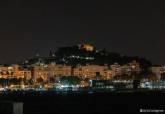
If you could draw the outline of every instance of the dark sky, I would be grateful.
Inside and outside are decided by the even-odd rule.
[[[48,0],[18,1],[19,0],[11,2],[1,3],[0,4],[0,63],[10,62],[14,62],[21,59],[35,56],[36,51],[37,52],[44,56],[48,55],[49,49],[56,50],[58,47],[72,45],[80,43],[90,43],[94,45],[98,48],[105,48],[110,51],[115,51],[124,54],[136,56],[141,56],[146,58],[150,60],[156,64],[165,64],[165,44],[165,8],[164,10],[165,5],[158,0],[153,1],[151,0],[147,0],[139,2],[134,0],[127,2],[123,0],[121,1],[113,0],[113,2],[109,0],[74,0],[76,1],[68,0]]]

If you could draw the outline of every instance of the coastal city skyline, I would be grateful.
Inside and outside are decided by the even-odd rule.
[[[165,98],[165,55],[164,51],[165,47],[165,33],[165,4],[159,0],[123,0],[119,1],[113,0],[27,0],[17,0],[7,1],[5,0],[0,2],[0,114],[79,114],[120,114],[159,113],[165,113],[165,103],[163,99]]]
[[[12,89],[14,85],[25,86],[25,85],[29,88],[35,88],[35,86],[42,86],[42,90],[49,86],[58,88],[59,83],[61,87],[66,86],[81,86],[86,87],[86,86],[90,87],[90,81],[94,80],[101,81],[110,81],[114,82],[118,81],[130,86],[129,83],[133,83],[133,81],[140,80],[138,87],[143,88],[152,88],[156,85],[148,85],[142,86],[143,82],[145,84],[159,81],[159,85],[164,80],[165,68],[164,66],[158,66],[152,65],[152,63],[144,58],[127,56],[124,56],[114,52],[109,52],[104,49],[98,49],[92,45],[88,44],[78,44],[78,45],[59,47],[55,53],[50,49],[49,55],[44,57],[37,54],[35,57],[26,59],[17,63],[8,65],[2,64],[0,67],[0,83],[2,87],[7,89],[6,86]],[[25,89],[24,87],[20,89]],[[160,88],[165,86],[160,87],[158,86]],[[103,83],[106,84],[106,82]]]

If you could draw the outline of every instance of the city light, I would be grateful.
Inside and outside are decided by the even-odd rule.
[[[79,90],[83,88],[88,89],[109,89],[109,91],[118,88],[133,89],[136,78],[140,77],[138,87],[139,88],[153,89],[154,88],[165,89],[165,85],[162,79],[165,71],[165,66],[152,66],[148,68],[151,72],[150,74],[145,76],[141,77],[140,74],[143,69],[141,69],[141,63],[137,60],[132,60],[124,64],[119,64],[116,60],[114,63],[108,64],[108,63],[100,65],[92,62],[95,58],[97,62],[97,57],[92,53],[96,53],[93,46],[89,45],[79,45],[79,48],[77,48],[77,54],[71,52],[66,56],[65,54],[60,56],[59,60],[56,64],[56,60],[55,56],[49,57],[40,57],[38,56],[32,61],[36,61],[34,63],[29,60],[25,60],[22,65],[20,64],[14,64],[6,66],[1,64],[0,69],[0,80],[1,92],[5,87],[5,90],[19,90],[23,91],[23,90],[27,91],[29,90],[40,91],[57,90],[55,89],[66,90],[64,89],[71,90]],[[100,50],[96,50],[100,56],[105,56],[109,54],[105,52],[104,53]],[[66,48],[72,52],[72,48],[75,49],[75,47]],[[76,59],[80,63],[74,63]],[[64,76],[66,79],[62,81],[62,79]],[[61,53],[65,52],[65,48],[64,49]],[[64,63],[60,63],[62,59]],[[149,77],[146,79],[143,77]],[[100,57],[103,59],[105,57]],[[70,79],[66,77],[71,77]]]

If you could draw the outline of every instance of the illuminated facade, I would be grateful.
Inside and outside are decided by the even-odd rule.
[[[134,72],[135,73],[140,73],[141,69],[139,63],[135,61],[132,62],[121,66],[121,74],[123,74],[132,75],[130,74]]]
[[[101,79],[110,79],[116,74],[111,70],[109,70],[108,66],[91,65],[82,66],[78,66],[74,68],[73,68],[70,66],[54,64],[48,64],[50,65],[35,66],[33,69],[33,76],[35,80],[36,80],[36,79],[41,77],[42,79],[47,80],[51,77],[55,77],[68,76],[72,76],[70,75],[81,77],[83,78],[96,79],[96,78],[98,75],[101,76]]]
[[[80,43],[79,48],[85,49],[87,51],[94,51],[94,47],[92,45],[88,44],[81,44]]]
[[[135,60],[133,61],[130,63],[129,62],[129,66],[130,66],[132,71],[135,72],[139,73],[141,71],[140,66],[140,64],[136,61]]]
[[[18,65],[14,65],[10,66],[0,66],[0,78],[23,78],[30,79],[31,77],[31,71],[26,69],[20,69]]]
[[[36,80],[37,78],[41,78],[45,80],[47,80],[51,77],[55,77],[66,76],[71,76],[71,68],[73,67],[64,65],[53,64],[50,64],[46,65],[34,66],[33,69],[32,74],[34,79]]]
[[[117,63],[114,64],[110,66],[111,70],[114,71],[116,77],[117,76],[124,75],[124,74],[128,75],[132,75],[130,74],[134,72],[139,73],[141,70],[139,63],[135,61],[131,61],[133,62],[124,65],[120,65]]]
[[[113,71],[115,76],[123,75],[122,74],[121,64],[120,66],[118,63],[114,63],[116,64],[110,65],[111,70]]]
[[[154,66],[156,67],[151,67],[152,74],[153,72],[157,77],[159,79],[163,76],[161,75],[165,73],[165,66]]]
[[[86,78],[91,79],[97,79],[97,78],[106,80],[111,79],[115,76],[126,74],[128,74],[134,71],[135,71],[139,72],[140,70],[139,64],[134,62],[126,65],[122,65],[122,66],[116,63],[112,65],[108,66],[109,65],[98,66],[100,65],[83,65],[85,66],[79,65],[75,67],[70,66],[61,64],[57,64],[53,63],[49,64],[37,64],[30,67],[32,67],[31,70],[23,69],[19,68],[21,67],[17,65],[12,65],[7,67],[5,66],[1,66],[0,69],[0,78],[19,78],[34,79],[35,81],[39,78],[41,78],[45,81],[47,81],[51,78],[53,78],[65,76],[76,76],[80,77],[84,79]]]
[[[100,75],[101,77],[101,79],[110,79],[114,76],[114,72],[111,70],[109,70],[108,66],[104,65],[106,66],[92,65],[88,65],[84,66],[78,66],[75,68],[74,69],[74,76],[80,76],[84,78],[95,79],[96,79],[97,75]]]

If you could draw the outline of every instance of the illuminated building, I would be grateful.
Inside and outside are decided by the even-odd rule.
[[[117,63],[114,64],[110,66],[110,67],[113,72],[114,70],[115,76],[123,75],[122,74],[122,72],[121,65],[120,65]]]
[[[88,44],[81,44],[80,43],[79,48],[84,49],[87,51],[94,51],[94,47],[92,45]]]
[[[104,65],[106,66],[92,65],[88,65],[84,66],[78,66],[75,68],[74,69],[74,76],[79,76],[84,78],[95,79],[96,79],[97,75],[100,75],[101,77],[101,79],[110,79],[114,76],[114,72],[111,70],[109,70],[108,66]]]
[[[153,72],[157,77],[159,80],[161,77],[163,73],[164,75],[165,71],[165,67],[163,66],[153,66],[155,67],[151,67],[152,74]]]
[[[42,63],[38,64],[34,64],[31,66],[31,70],[21,68],[19,65],[3,66],[0,67],[0,77],[3,78],[24,78],[29,79],[31,78],[35,80],[35,82],[38,78],[42,78],[44,81],[48,81],[51,78],[58,78],[64,76],[76,76],[80,77],[84,79],[86,78],[91,79],[102,79],[106,80],[111,79],[115,76],[123,75],[124,74],[128,74],[134,71],[140,71],[139,64],[134,62],[126,65],[124,65],[122,66],[116,63],[112,65],[108,66],[109,65],[103,65],[103,66],[91,64],[83,65],[78,65],[75,67],[63,64],[57,64],[53,63],[47,64]]]
[[[130,64],[129,62],[129,66],[131,67],[131,70],[139,73],[141,69],[140,68],[140,64],[134,60],[134,62],[133,60]]]
[[[140,70],[140,66],[138,62],[134,61],[133,62],[123,65],[118,65],[120,64],[116,63],[110,66],[113,72],[114,71],[115,72],[115,76],[116,76],[125,75],[123,74],[131,75],[132,71],[133,72],[139,73],[141,69]]]
[[[132,62],[121,66],[121,74],[124,74],[131,75],[132,71],[133,72],[139,73],[141,71],[139,63],[135,61]]]
[[[51,77],[55,77],[68,76],[72,76],[70,75],[81,77],[83,78],[96,79],[97,75],[101,76],[101,79],[111,79],[114,75],[115,77],[115,73],[111,70],[110,70],[108,66],[91,65],[81,66],[77,66],[74,68],[71,67],[71,66],[55,64],[49,64],[47,65],[42,65],[33,67],[33,76],[36,81],[37,78],[41,78],[45,80],[45,81],[49,79]]]
[[[0,78],[23,78],[30,79],[31,77],[31,71],[26,69],[20,69],[20,66],[18,65],[13,65],[9,66],[1,66],[0,69]]]
[[[32,74],[34,79],[36,80],[37,78],[41,78],[46,81],[47,80],[51,77],[55,77],[66,76],[71,76],[71,68],[73,67],[69,66],[56,64],[49,64],[47,65],[38,65],[37,67],[37,65],[33,67],[33,72]]]
[[[83,65],[78,65],[75,67],[70,66],[66,65],[58,64],[49,64],[37,65],[33,67],[33,74],[32,74],[35,80],[38,78],[41,78],[46,81],[51,77],[71,76],[76,76],[86,79],[84,78],[93,79],[97,79],[99,76],[99,79],[103,79],[105,80],[112,79],[112,77],[121,75],[130,73],[134,70],[132,70],[132,65],[124,65],[122,66],[116,63],[114,64],[109,66],[105,65],[104,66],[96,65],[89,65],[89,64],[82,66]]]
[[[129,73],[135,71],[139,71],[140,68],[139,67],[138,63],[132,62],[134,63],[132,63],[125,65],[122,66],[116,63],[112,65],[108,66],[108,65],[99,66],[101,65],[92,65],[88,64],[83,66],[84,65],[77,65],[76,67],[68,66],[70,65],[60,64],[51,63],[49,64],[33,64],[31,70],[22,68],[22,67],[18,65],[4,66],[0,66],[0,78],[19,78],[34,79],[35,81],[39,78],[41,78],[45,81],[48,81],[51,77],[54,78],[65,76],[76,76],[80,77],[84,79],[86,78],[91,79],[103,79],[105,80],[112,79],[112,77],[120,75]]]

